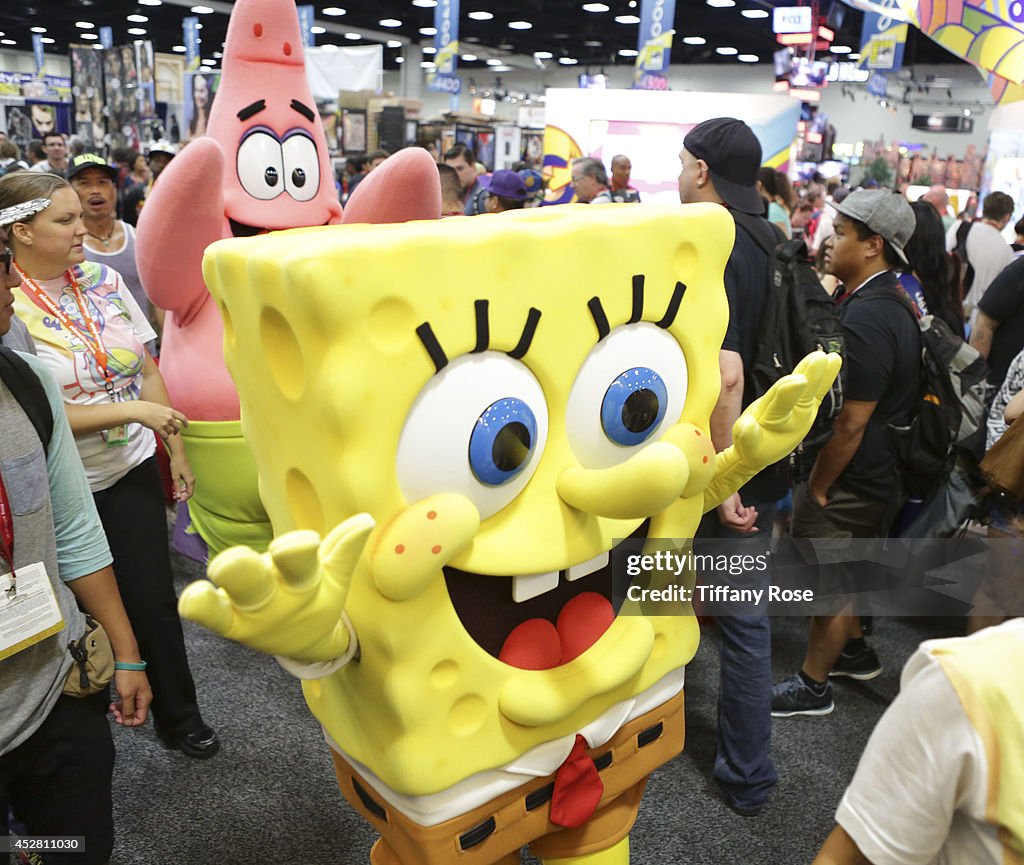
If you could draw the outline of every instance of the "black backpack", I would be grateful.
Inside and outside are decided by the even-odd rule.
[[[921,336],[921,362],[917,404],[910,425],[889,425],[890,432],[894,435],[906,491],[913,496],[927,498],[946,480],[958,458],[968,467],[976,466],[984,451],[986,427],[987,365],[979,352],[954,333],[945,321],[930,314],[919,319],[909,300],[901,295],[891,294],[918,324]]]
[[[20,405],[35,429],[44,450],[48,449],[53,432],[54,420],[51,406],[41,382],[29,365],[11,349],[0,345],[0,378]]]
[[[960,298],[966,297],[973,283],[975,276],[975,271],[967,255],[967,237],[974,223],[965,220],[958,228],[956,235],[956,243],[954,249],[954,253],[959,261],[958,272],[960,280]]]
[[[832,299],[822,286],[814,270],[804,240],[786,240],[780,231],[762,219],[733,211],[734,218],[769,256],[770,277],[751,369],[747,375],[746,394],[751,400],[762,397],[779,379],[789,374],[806,355],[817,350],[845,355],[845,338]],[[817,416],[807,435],[790,456],[789,463],[792,483],[800,483],[808,478],[818,452],[831,437],[833,425],[843,406],[845,371],[841,370],[822,403]],[[771,242],[764,227],[775,228]]]

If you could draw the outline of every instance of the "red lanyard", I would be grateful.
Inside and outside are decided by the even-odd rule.
[[[114,392],[113,379],[108,367],[108,354],[102,342],[97,324],[89,312],[87,302],[71,268],[65,272],[64,277],[67,282],[84,323],[88,330],[88,337],[42,289],[34,280],[27,276],[16,262],[14,267],[28,293],[32,295],[36,302],[60,322],[61,326],[78,338],[94,358],[104,379],[105,390],[112,401],[116,401]]]
[[[13,597],[16,578],[14,563],[14,527],[13,514],[3,479],[0,475],[0,555],[10,569],[11,577],[11,586],[8,591]]]

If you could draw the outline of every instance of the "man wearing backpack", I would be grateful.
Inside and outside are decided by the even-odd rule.
[[[903,480],[895,442],[889,427],[909,425],[919,401],[921,338],[915,315],[897,282],[895,270],[908,266],[903,248],[915,230],[914,213],[902,195],[888,190],[857,190],[835,207],[834,242],[826,257],[826,270],[839,278],[845,289],[837,305],[845,339],[846,392],[844,405],[835,422],[832,437],[818,454],[807,483],[795,489],[792,524],[794,538],[885,538],[903,499]],[[775,717],[828,714],[834,709],[830,677],[845,676],[861,680],[873,678],[882,671],[876,655],[864,642],[859,622],[854,616],[813,616],[806,658],[799,673],[775,686],[772,707]],[[849,594],[857,589],[848,578],[841,589]]]
[[[994,279],[1014,258],[1013,251],[1001,233],[1012,217],[1015,205],[1012,197],[1002,192],[993,192],[985,197],[982,204],[982,219],[974,222],[959,222],[947,231],[946,240],[947,251],[957,253],[961,261],[964,310],[970,316]]]
[[[723,277],[731,315],[720,355],[722,390],[711,419],[711,434],[716,450],[721,451],[732,445],[732,427],[744,407],[754,398],[748,385],[756,352],[759,326],[766,299],[770,268],[769,252],[782,238],[763,217],[764,205],[756,187],[762,152],[758,139],[746,124],[734,118],[716,118],[697,125],[686,135],[680,158],[679,194],[681,203],[708,202],[726,206],[737,222],[735,243]],[[769,620],[762,609],[759,615],[716,616],[721,642],[718,749],[713,774],[730,808],[749,817],[759,812],[779,778],[770,758],[771,723],[771,653]],[[776,502],[786,494],[787,484],[777,466],[764,471],[702,520],[698,536],[735,539],[733,543],[768,547]],[[770,570],[757,573],[758,584],[743,587],[765,588],[770,580]]]

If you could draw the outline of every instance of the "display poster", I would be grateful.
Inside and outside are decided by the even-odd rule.
[[[200,65],[200,50],[199,19],[194,16],[183,17],[183,39],[185,48],[186,68],[191,71],[197,70]]]
[[[185,137],[189,139],[199,137],[206,134],[210,111],[220,83],[221,73],[210,71],[185,72],[184,81],[186,97],[184,109],[185,121]]]
[[[443,75],[454,75],[457,67],[457,57],[459,49],[459,0],[438,0],[434,10],[434,25],[436,32],[434,38],[434,43],[436,50],[434,58],[437,73]]]
[[[4,105],[4,119],[7,137],[21,148],[23,152],[30,141],[42,139],[45,135],[55,131],[70,135],[72,130],[70,105],[63,103],[37,102],[30,101],[23,105]]]
[[[642,79],[645,73],[659,73],[668,70],[674,29],[675,0],[643,0],[641,7],[636,66],[636,77],[638,81]]]
[[[908,27],[906,23],[876,12],[865,12],[862,30],[860,51],[861,59],[859,64],[863,69],[895,72],[902,68],[905,45],[908,33]],[[880,6],[893,7],[899,15],[897,0],[881,0]]]
[[[107,135],[109,147],[129,147],[138,148],[140,140],[140,116],[136,92],[138,81],[134,45],[122,45],[103,51],[103,77],[108,117]]]
[[[608,90],[548,89],[545,94],[546,124],[544,143],[543,172],[548,185],[544,204],[562,203],[574,200],[570,179],[572,159],[588,155],[603,162],[607,170],[614,155],[628,155],[633,165],[631,184],[640,191],[642,203],[678,203],[679,156],[686,133],[700,121],[721,116],[743,117],[762,144],[764,165],[786,170],[800,115],[800,103],[784,95],[720,93],[664,92],[633,90]]]
[[[92,150],[102,146],[105,134],[103,71],[103,62],[102,53],[89,47],[79,47],[71,46],[69,53],[72,70],[72,93],[74,106],[75,132],[85,142],[87,149]]]

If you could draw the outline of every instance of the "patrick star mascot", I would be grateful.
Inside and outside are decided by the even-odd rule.
[[[292,228],[339,223],[343,221],[325,136],[308,83],[295,0],[237,0],[230,19],[222,64],[222,76],[210,117],[207,135],[193,140],[162,174],[142,212],[138,226],[137,260],[140,276],[153,303],[166,311],[161,367],[173,404],[190,418],[183,439],[198,482],[189,506],[190,533],[197,533],[211,556],[237,543],[264,550],[273,533],[258,492],[256,468],[243,437],[238,395],[223,360],[224,319],[202,280],[203,251],[216,240]],[[436,166],[425,150],[408,149],[392,157],[358,188],[347,209],[345,222],[391,222],[440,217],[440,191]],[[272,321],[264,338],[274,341]]]

